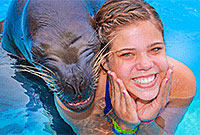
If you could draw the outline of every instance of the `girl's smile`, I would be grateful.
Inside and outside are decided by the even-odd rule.
[[[150,88],[154,86],[158,79],[158,74],[150,74],[150,75],[138,77],[132,79],[134,84],[139,87],[145,89],[146,88]]]

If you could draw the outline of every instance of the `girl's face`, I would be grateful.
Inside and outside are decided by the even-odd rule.
[[[132,97],[135,98],[135,96],[143,100],[150,100],[156,97],[158,93],[161,82],[164,77],[168,67],[168,63],[166,54],[165,45],[163,39],[162,33],[149,21],[144,21],[136,25],[132,25],[126,26],[122,28],[116,32],[117,38],[114,39],[112,43],[111,50],[113,55],[110,56],[108,64],[110,68],[110,70],[116,73],[118,78],[124,82],[126,88]]]

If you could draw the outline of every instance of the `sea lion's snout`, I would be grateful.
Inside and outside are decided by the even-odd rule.
[[[69,60],[63,59],[64,57],[59,56],[57,52],[57,55],[50,55],[45,57],[42,64],[46,67],[50,69],[55,73],[54,80],[56,86],[55,87],[58,94],[58,96],[65,105],[65,106],[73,111],[78,112],[83,111],[89,108],[91,105],[94,99],[95,93],[94,87],[95,83],[95,78],[92,71],[92,59],[94,56],[94,50],[91,48],[85,47],[74,52],[80,52],[73,55],[74,59],[73,59],[69,56],[67,56],[68,52],[65,56],[72,60]]]
[[[59,91],[59,92],[58,96],[61,100],[66,106],[68,108],[72,110],[77,112],[86,110],[92,103],[94,99],[94,83],[93,76],[91,70],[91,66],[87,65],[83,67],[82,67],[78,64],[73,64],[66,66],[66,68],[59,72],[61,73],[56,76],[56,81]]]

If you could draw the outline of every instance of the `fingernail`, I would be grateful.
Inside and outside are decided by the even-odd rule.
[[[107,74],[111,77],[113,76],[111,74],[108,70]]]
[[[106,73],[110,76],[112,75],[110,73]]]
[[[124,90],[123,92],[122,92],[124,96],[125,94]]]
[[[168,78],[166,81],[167,84],[168,80]]]
[[[170,71],[170,74],[174,73],[173,72],[172,68]]]

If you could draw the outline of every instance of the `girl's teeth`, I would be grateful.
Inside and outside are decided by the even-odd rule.
[[[141,78],[135,79],[133,80],[137,83],[145,83],[143,84],[148,83],[149,83],[153,81],[155,79],[155,75],[152,76],[147,78]]]

